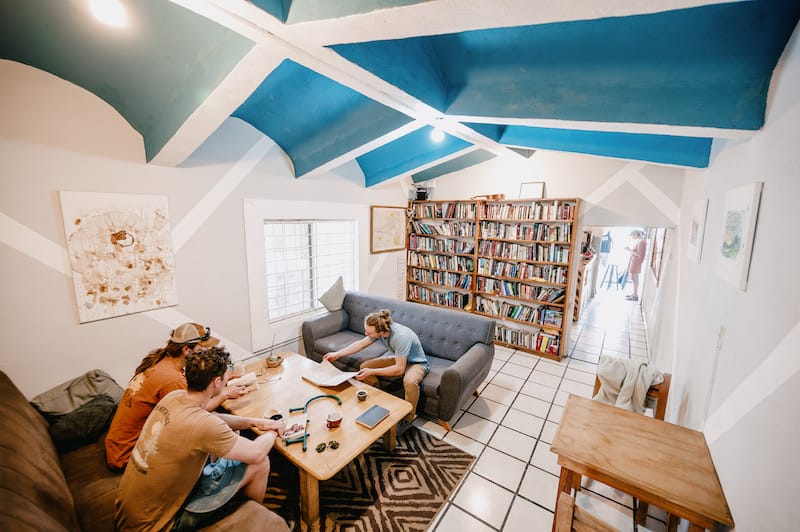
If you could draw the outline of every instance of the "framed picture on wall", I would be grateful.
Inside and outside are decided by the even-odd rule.
[[[371,254],[401,250],[405,249],[406,231],[406,207],[381,206],[371,206],[371,221],[370,244]]]
[[[717,272],[720,277],[742,290],[746,290],[747,286],[751,255],[763,183],[756,182],[751,184],[731,190],[726,194],[723,210],[722,228],[723,238],[718,252],[717,265]]]
[[[656,282],[656,287],[660,284],[663,268],[664,253],[668,240],[669,229],[661,227],[662,228],[655,228],[650,231],[650,241],[651,250],[650,267]]]
[[[702,199],[694,203],[689,229],[689,241],[687,245],[687,255],[688,259],[699,264],[701,260],[703,242],[705,229],[708,205],[708,199]]]
[[[545,181],[540,181],[538,182],[522,182],[520,185],[519,199],[523,199],[530,198],[541,199],[545,198],[546,192]]]

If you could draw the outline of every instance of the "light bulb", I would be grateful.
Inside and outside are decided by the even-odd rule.
[[[435,128],[431,131],[430,135],[430,139],[434,142],[439,143],[443,141],[445,137],[445,133],[441,130],[437,128]]]
[[[101,22],[110,26],[117,27],[124,27],[127,23],[127,14],[125,8],[119,0],[90,0],[90,9],[93,15]]]

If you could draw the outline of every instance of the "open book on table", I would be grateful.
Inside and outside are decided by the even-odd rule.
[[[302,376],[304,379],[320,387],[335,387],[357,374],[357,372],[344,372],[335,367],[330,361],[324,361],[312,369],[306,370]]]

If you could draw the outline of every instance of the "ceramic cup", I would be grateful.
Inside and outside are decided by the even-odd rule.
[[[367,397],[368,394],[367,390],[362,389],[357,391],[356,395],[359,401],[365,401]]]
[[[328,428],[335,428],[340,426],[342,419],[342,414],[339,412],[332,412],[328,414],[326,424]]]

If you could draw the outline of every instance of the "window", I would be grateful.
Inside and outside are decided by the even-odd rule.
[[[356,223],[352,220],[264,220],[264,240],[267,300],[269,321],[274,322],[318,309],[322,306],[317,299],[342,275],[345,290],[354,290],[356,274]]]

